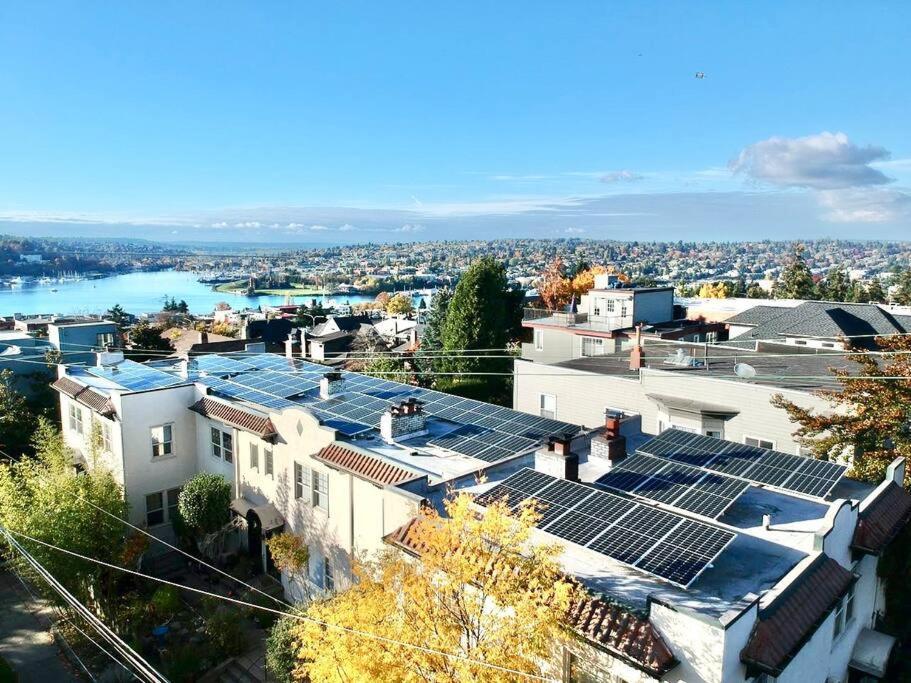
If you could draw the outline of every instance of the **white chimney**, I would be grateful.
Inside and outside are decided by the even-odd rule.
[[[397,405],[392,405],[381,415],[380,424],[380,432],[383,439],[388,442],[392,442],[422,435],[427,433],[426,424],[426,416],[421,405],[413,397]]]
[[[562,479],[573,481],[579,481],[579,459],[577,454],[572,452],[571,448],[572,438],[568,436],[550,438],[548,444],[535,452],[535,470]]]
[[[345,385],[344,379],[340,372],[326,372],[320,381],[320,398],[325,400],[344,393]]]
[[[124,354],[122,351],[114,350],[105,350],[97,353],[97,366],[100,367],[115,365],[124,361]]]

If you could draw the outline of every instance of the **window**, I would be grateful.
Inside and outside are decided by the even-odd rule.
[[[602,338],[594,337],[582,337],[582,347],[581,352],[583,357],[604,356],[604,341]]]
[[[744,439],[744,444],[761,448],[772,450],[776,447],[774,441],[767,440],[756,437],[745,436]]]
[[[722,437],[722,432],[719,430],[705,430],[705,436],[709,436],[709,437],[721,439]]]
[[[323,588],[328,591],[334,591],[335,587],[335,582],[330,561],[326,558],[324,558],[323,563]]]
[[[328,510],[328,474],[322,473],[316,471],[312,471],[312,504],[317,507]]]
[[[795,340],[794,343],[796,345],[800,345],[804,346],[807,345],[807,341],[803,340]]]
[[[173,429],[172,425],[164,425],[151,428],[152,454],[153,458],[162,456],[171,455],[173,452]]]
[[[835,610],[835,617],[833,638],[838,638],[845,630],[847,625],[851,622],[853,615],[854,585],[852,584],[845,596],[842,597]]]
[[[264,460],[265,474],[273,478],[274,469],[273,454],[272,449],[267,447],[268,448],[264,448]]]
[[[103,452],[112,453],[112,433],[111,424],[106,421],[101,421],[101,430],[102,448]]]
[[[556,398],[554,395],[544,394],[540,395],[539,413],[541,417],[552,419],[556,419]]]
[[[114,345],[114,333],[100,333],[96,335],[96,347],[103,349]]]
[[[615,305],[616,303],[614,299],[607,299],[605,302],[605,311],[608,313],[615,313]]]
[[[211,429],[212,455],[217,458],[223,459],[229,463],[233,463],[233,438],[231,433],[212,427]]]
[[[294,462],[294,491],[295,499],[300,499],[305,497],[305,489],[308,499],[310,496],[310,470],[299,463]]]
[[[81,435],[83,434],[83,419],[82,410],[75,402],[70,402],[69,407],[69,429]]]
[[[149,527],[156,526],[164,523],[163,496],[161,492],[146,495],[146,525]]]
[[[167,513],[169,521],[173,521],[176,517],[178,509],[178,500],[181,488],[167,490]]]
[[[594,299],[592,307],[592,315],[596,317],[601,316],[601,312],[603,303],[603,299]]]
[[[534,329],[534,344],[535,350],[543,350],[544,344],[544,335],[543,330]]]
[[[257,444],[250,443],[250,468],[257,470],[259,469],[259,449]]]

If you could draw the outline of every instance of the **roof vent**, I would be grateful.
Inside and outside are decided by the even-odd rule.
[[[697,358],[686,353],[684,349],[678,348],[675,353],[668,355],[664,362],[666,364],[673,365],[679,367],[704,367],[705,363],[703,359]]]

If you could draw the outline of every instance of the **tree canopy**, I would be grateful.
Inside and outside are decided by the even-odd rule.
[[[357,581],[347,590],[307,608],[308,616],[333,625],[368,633],[390,640],[379,640],[308,622],[299,622],[295,630],[299,644],[298,674],[320,681],[347,681],[354,680],[455,682],[459,681],[524,680],[525,676],[489,669],[476,661],[541,676],[543,663],[552,657],[563,634],[564,617],[580,589],[560,572],[557,545],[540,545],[528,542],[539,512],[524,503],[514,513],[503,503],[489,507],[484,515],[476,515],[469,496],[463,493],[446,500],[446,517],[425,509],[409,532],[421,554],[416,560],[395,551],[386,551],[373,561],[356,563]],[[408,647],[408,643],[464,658],[460,659]]]
[[[804,249],[803,245],[797,245],[788,263],[782,271],[780,278],[775,283],[773,289],[773,297],[780,299],[814,299],[816,294],[816,285],[809,267],[803,255]]]
[[[779,395],[772,397],[773,404],[786,410],[790,419],[800,426],[795,433],[801,443],[823,459],[835,458],[845,453],[853,454],[852,477],[872,482],[881,482],[887,467],[896,457],[911,457],[911,433],[908,429],[911,417],[911,338],[905,336],[877,337],[877,343],[883,354],[858,348],[851,349],[857,353],[848,357],[857,367],[853,376],[846,369],[831,370],[840,385],[840,390],[823,390],[817,393],[831,404],[832,412],[820,413],[801,407]]]
[[[223,476],[210,473],[199,473],[185,483],[178,497],[178,512],[182,522],[188,530],[198,535],[203,535],[217,531],[230,520],[231,485]]]
[[[7,368],[0,372],[0,448],[13,455],[19,455],[29,450],[30,441],[36,426],[35,418],[28,405],[27,401],[15,386],[13,372]]]
[[[388,301],[386,305],[386,312],[391,315],[410,314],[414,309],[412,298],[406,294],[402,293],[397,294]]]
[[[77,475],[72,467],[72,453],[65,445],[58,429],[49,421],[41,419],[34,437],[35,455],[25,457],[13,464],[0,464],[0,526],[102,561],[119,565],[124,559],[126,525],[101,512],[97,507],[123,520],[128,513],[121,488],[106,468],[98,467]],[[96,564],[88,562],[20,538],[24,546],[56,577],[82,600],[103,609],[116,598],[115,583],[120,575]]]

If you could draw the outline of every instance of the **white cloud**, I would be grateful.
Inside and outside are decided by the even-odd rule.
[[[605,173],[599,177],[600,182],[607,184],[625,182],[633,182],[641,180],[645,177],[642,175],[629,170],[622,170]]]
[[[423,225],[417,224],[405,224],[393,230],[393,232],[421,232],[425,229]]]
[[[823,218],[828,221],[840,223],[880,223],[907,218],[911,219],[911,196],[898,190],[880,189],[851,189],[847,190],[832,190],[818,192],[818,201],[825,211]]]
[[[328,231],[329,227],[322,225],[312,225],[308,228],[312,231]]]
[[[259,221],[244,221],[240,222],[234,223],[233,227],[238,228],[257,229],[263,227],[263,224]]]
[[[337,229],[341,232],[344,232],[353,231],[357,229],[355,226],[347,223],[342,225]]]
[[[586,232],[585,229],[574,227],[569,227],[564,230],[564,233],[569,234],[582,234]]]
[[[819,190],[829,190],[880,185],[891,182],[890,178],[869,164],[889,159],[889,151],[882,147],[869,145],[862,147],[853,144],[844,133],[823,132],[818,134],[797,138],[773,137],[753,144],[743,149],[730,164],[730,169],[736,173],[742,173],[753,179],[781,187],[795,187]]]

